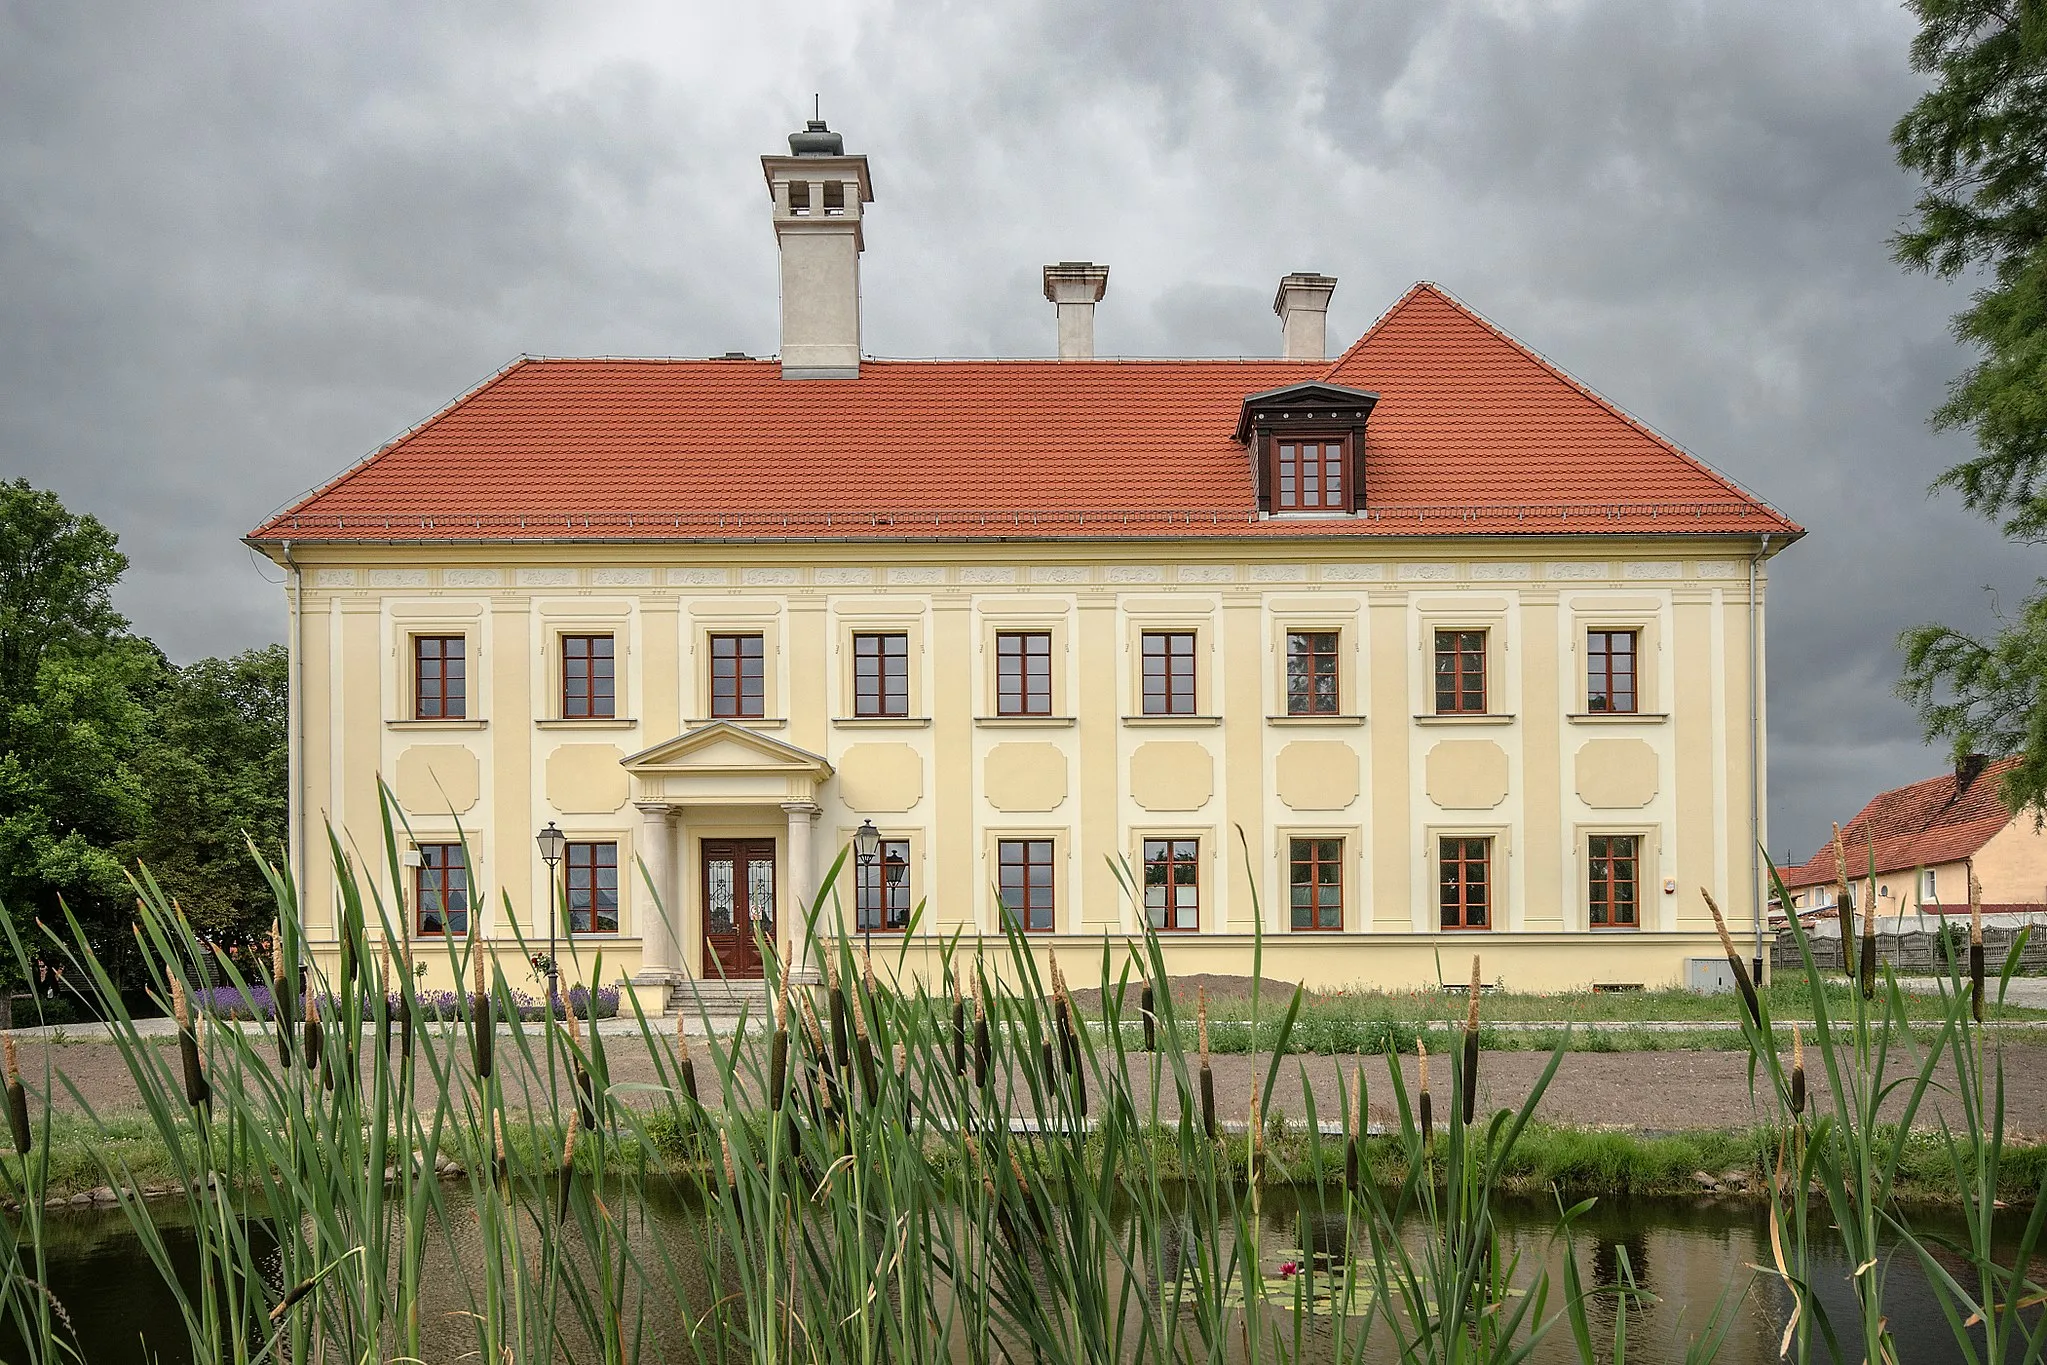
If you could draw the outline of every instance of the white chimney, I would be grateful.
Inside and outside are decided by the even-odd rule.
[[[1094,306],[1104,295],[1110,268],[1087,262],[1063,262],[1043,268],[1044,297],[1057,306],[1058,353],[1060,360],[1086,360],[1094,357]]]
[[[1273,309],[1281,319],[1283,335],[1283,358],[1291,360],[1322,360],[1327,358],[1327,308],[1337,282],[1334,278],[1310,272],[1298,272],[1282,277]]]
[[[865,156],[846,156],[841,135],[831,132],[822,120],[810,120],[804,131],[790,135],[790,155],[761,157],[773,204],[773,221],[780,253],[781,332],[781,374],[784,379],[858,378],[861,351],[859,261],[863,247],[862,204],[874,201]]]

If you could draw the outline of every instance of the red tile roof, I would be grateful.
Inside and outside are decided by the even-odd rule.
[[[1432,285],[1418,284],[1337,361],[863,361],[858,380],[782,381],[775,360],[521,360],[256,530],[255,540],[922,538],[1357,537],[1465,534],[1799,534],[1795,524],[1593,394]],[[1232,437],[1245,396],[1319,378],[1379,394],[1366,436],[1367,513],[1325,520],[1258,518],[1248,453]]]
[[[1971,857],[2013,818],[1999,791],[2003,777],[2019,760],[2014,757],[1990,761],[1963,787],[1954,772],[1882,793],[1873,799],[1842,830],[1849,878],[1853,880],[1868,876],[1872,840],[1878,875],[1954,862]],[[1834,882],[1837,872],[1830,840],[1806,864],[1780,873],[1788,890]]]

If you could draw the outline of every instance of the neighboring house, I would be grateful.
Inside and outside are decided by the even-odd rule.
[[[1849,884],[1858,915],[1873,905],[1884,932],[1910,931],[1919,917],[1968,913],[1970,873],[1980,881],[1985,912],[1999,921],[2047,913],[2047,839],[2033,811],[2012,814],[1999,794],[2003,777],[2019,760],[1972,757],[1959,762],[1953,772],[1879,794],[1841,829]],[[1802,866],[1780,871],[1785,888],[1802,917],[1831,925],[1837,921],[1837,865],[1831,839]],[[1874,899],[1870,874],[1872,856],[1875,864]]]
[[[1348,351],[1326,357],[1327,277],[1291,274],[1279,285],[1282,359],[1096,360],[1091,336],[1108,269],[1080,262],[1046,267],[1059,360],[881,361],[861,353],[858,268],[871,189],[867,164],[818,123],[763,162],[782,261],[780,359],[523,359],[254,531],[249,542],[289,570],[294,828],[310,939],[331,953],[335,896],[322,823],[363,851],[379,845],[377,781],[393,786],[416,844],[404,912],[437,981],[447,968],[432,946],[479,914],[488,937],[544,939],[549,888],[533,837],[549,821],[566,831],[565,914],[585,976],[594,951],[656,1004],[689,976],[760,974],[753,930],[785,944],[802,934],[797,911],[864,821],[882,838],[874,863],[848,869],[820,928],[869,935],[929,980],[943,943],[998,933],[1000,906],[1076,971],[1151,923],[1175,972],[1246,973],[1261,914],[1267,974],[1337,986],[1459,980],[1480,952],[1486,977],[1526,989],[1679,980],[1687,958],[1720,955],[1698,889],[1711,887],[1748,944],[1759,904],[1762,564],[1803,531],[1429,284],[1415,285]],[[1117,860],[1143,883],[1141,905],[1124,896]]]

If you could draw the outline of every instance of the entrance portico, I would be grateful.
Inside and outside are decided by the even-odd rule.
[[[751,947],[751,928],[759,927],[797,963],[805,959],[804,911],[815,894],[812,830],[819,812],[818,789],[834,772],[826,759],[731,722],[719,720],[623,759],[642,824],[638,843],[644,872],[633,875],[631,893],[645,940],[642,966],[632,982],[649,1008],[665,1007],[667,988],[693,975],[758,975],[760,964]]]

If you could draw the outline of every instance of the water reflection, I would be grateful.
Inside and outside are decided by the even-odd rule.
[[[1760,1365],[1774,1360],[1788,1302],[1780,1287],[1750,1268],[1769,1261],[1767,1217],[1761,1208],[1704,1203],[1600,1203],[1585,1217],[1570,1248],[1553,1236],[1554,1206],[1532,1201],[1503,1207],[1500,1220],[1510,1251],[1522,1258],[1516,1280],[1525,1283],[1539,1265],[1558,1278],[1564,1255],[1575,1254],[1588,1286],[1636,1286],[1626,1311],[1629,1360],[1678,1363],[1718,1309],[1732,1316],[1719,1361],[1726,1365]],[[189,1361],[175,1300],[121,1214],[71,1213],[49,1223],[50,1289],[76,1325],[84,1359],[96,1365]],[[1347,1303],[1354,1314],[1368,1306],[1368,1272],[1354,1259],[1368,1253],[1365,1231],[1311,1195],[1300,1199],[1268,1191],[1252,1249],[1263,1277],[1286,1288],[1270,1297],[1275,1309],[1298,1303],[1310,1316],[1299,1339],[1308,1358],[1326,1358],[1336,1338],[1347,1268],[1360,1295]],[[737,1310],[717,1306],[736,1286],[706,1256],[704,1211],[686,1198],[652,1198],[629,1223],[629,1238],[649,1269],[645,1293],[625,1292],[620,1304],[646,1362],[694,1360],[684,1318]],[[451,1189],[447,1213],[428,1241],[430,1276],[422,1317],[429,1360],[464,1358],[475,1351],[467,1268],[486,1255],[477,1219]],[[1887,1313],[1904,1361],[1956,1359],[1956,1347],[1916,1264],[1900,1255],[1888,1263]],[[1171,1300],[1174,1280],[1214,1271],[1190,1255],[1198,1239],[1169,1226],[1142,1295],[1154,1311]],[[1822,1254],[1814,1265],[1814,1282],[1836,1324],[1847,1328],[1856,1318],[1844,1260]],[[1602,1293],[1592,1301],[1594,1337],[1610,1349],[1622,1296]],[[194,1279],[194,1246],[188,1231],[166,1227],[164,1243],[188,1284]],[[1578,1358],[1567,1331],[1558,1330],[1537,1347],[1533,1360],[1564,1363]],[[1397,1355],[1393,1334],[1381,1323],[1363,1359],[1388,1361]],[[564,1358],[578,1358],[579,1324],[562,1322]],[[18,1345],[0,1330],[0,1359],[18,1359]],[[546,1249],[523,1245],[500,1253],[536,1257]],[[880,1291],[893,1302],[893,1284]]]

